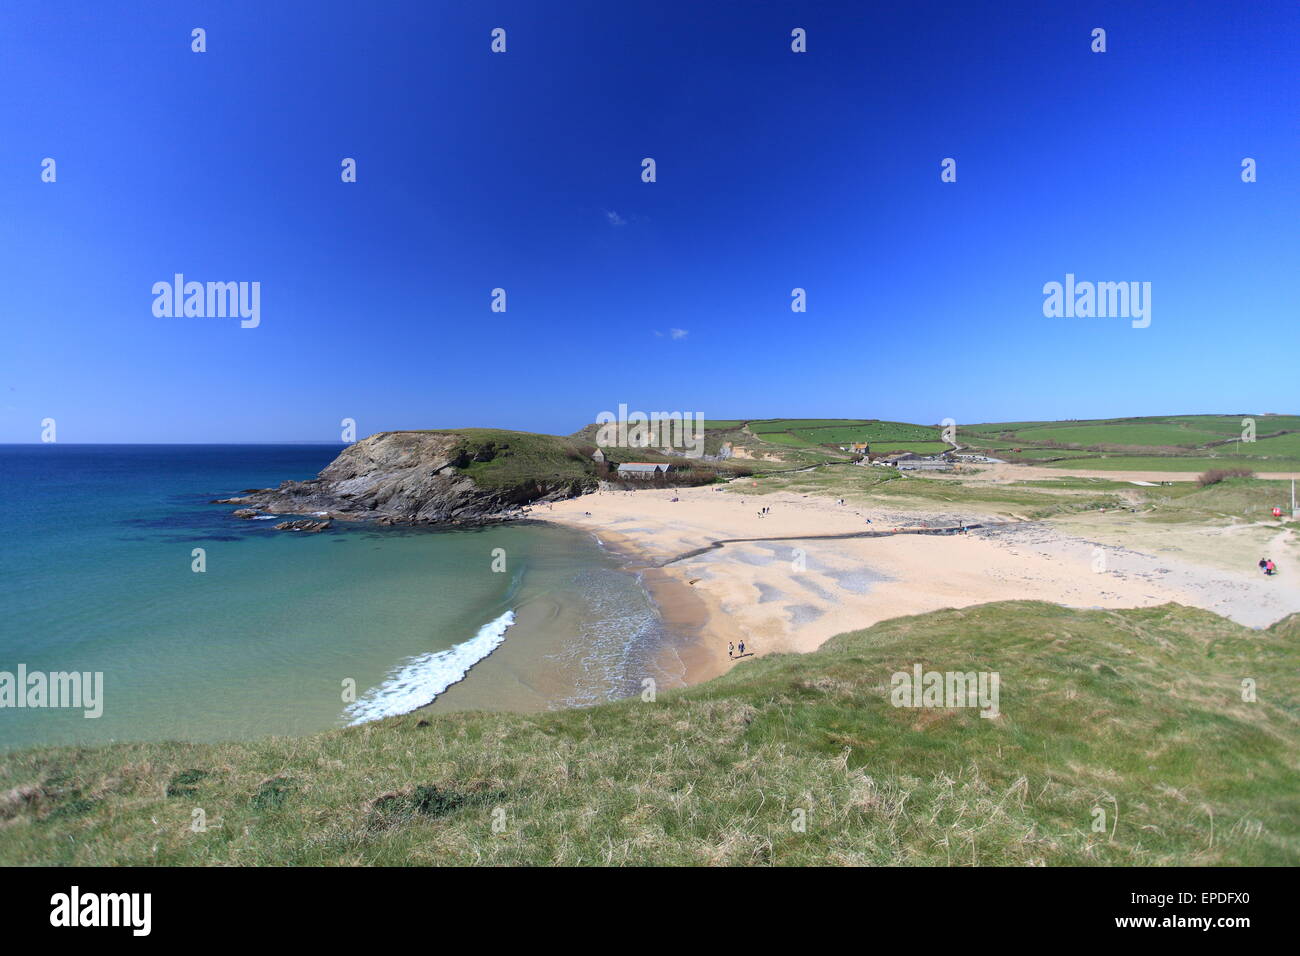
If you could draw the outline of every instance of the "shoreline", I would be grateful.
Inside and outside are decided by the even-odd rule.
[[[644,677],[653,677],[661,688],[680,686],[722,671],[699,659],[699,638],[707,614],[693,595],[677,590],[677,582],[663,579],[625,542],[604,539],[584,530],[544,521],[533,514],[516,522],[553,534],[573,535],[575,564],[563,557],[558,565],[533,569],[544,577],[525,576],[521,591],[504,605],[516,617],[507,639],[475,663],[463,679],[412,711],[448,712],[478,710],[536,713],[589,706],[638,694]],[[557,566],[566,569],[556,577]]]
[[[638,576],[649,595],[665,627],[667,640],[659,653],[660,660],[670,656],[681,664],[685,684],[689,687],[721,675],[729,669],[729,662],[722,650],[723,641],[743,639],[739,630],[730,622],[721,606],[656,563],[652,554],[629,536],[610,531],[591,532],[603,547],[621,556],[627,563],[625,570]],[[567,522],[557,521],[561,525],[575,527]]]

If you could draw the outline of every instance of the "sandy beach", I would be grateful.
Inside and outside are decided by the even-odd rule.
[[[1153,528],[1126,520],[1124,512],[1009,523],[1005,516],[953,511],[893,511],[839,503],[836,498],[781,492],[752,496],[712,487],[607,491],[561,502],[532,516],[587,530],[608,546],[634,556],[669,625],[690,636],[683,659],[689,684],[711,678],[734,664],[727,647],[744,641],[746,653],[808,652],[836,634],[866,627],[891,617],[1010,599],[1044,600],[1078,608],[1142,607],[1174,602],[1207,609],[1252,627],[1262,627],[1300,609],[1300,590],[1295,575],[1261,576],[1253,567],[1262,533],[1273,546],[1275,559],[1295,552],[1295,533],[1286,529]],[[866,531],[949,527],[963,523],[997,525],[953,535],[900,534],[886,537],[827,538]],[[786,539],[735,542],[690,555],[723,539]]]

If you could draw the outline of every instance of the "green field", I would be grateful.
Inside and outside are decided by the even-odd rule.
[[[941,441],[904,441],[876,440],[871,443],[870,449],[872,454],[887,454],[893,452],[911,452],[921,455],[931,455],[940,454],[949,450],[950,446],[946,443]]]
[[[973,436],[995,437],[1004,433],[1011,434],[1026,429],[1060,424],[1072,426],[1094,424],[1090,421],[1078,422],[1059,422],[1030,421],[1024,422],[989,423],[966,425],[959,425],[958,434]]]
[[[1300,469],[1300,415],[1211,415],[1207,416],[1176,416],[1082,421],[985,423],[958,428],[959,442],[1017,462],[1043,461],[1047,467],[1117,470],[1199,472],[1218,467],[1246,467],[1264,471],[1291,471]],[[1244,417],[1254,419],[1257,440],[1253,442],[1229,441],[1242,435]]]
[[[310,737],[211,745],[155,743],[11,751],[0,765],[0,863],[67,865],[797,865],[1297,865],[1300,861],[1299,735],[1300,615],[1259,632],[1180,605],[1117,611],[1072,610],[1040,602],[1009,602],[896,619],[834,638],[815,653],[756,658],[701,686],[592,708],[529,714],[479,712],[411,715]],[[891,704],[891,674],[923,670],[999,673],[998,717],[984,719],[976,708],[906,708]],[[1257,681],[1258,702],[1242,702],[1242,675]],[[196,807],[207,815],[205,832],[190,829]]]
[[[941,438],[940,428],[892,422],[869,422],[865,424],[829,426],[810,428],[795,428],[790,431],[799,437],[816,444],[845,444],[857,442],[868,442],[873,444],[880,441],[934,441]]]
[[[1232,415],[1230,416],[1175,416],[1164,420],[1218,433],[1223,437],[1231,437],[1240,435],[1242,431],[1242,419],[1247,418],[1254,418],[1257,434],[1263,435],[1281,431],[1300,430],[1300,416],[1290,415]]]
[[[1256,458],[1281,458],[1300,459],[1300,432],[1275,437],[1258,439],[1254,442],[1236,442],[1231,444],[1217,446],[1216,451],[1219,455],[1230,456],[1242,456]]]
[[[749,430],[756,434],[765,434],[771,432],[785,432],[794,429],[861,424],[866,424],[865,420],[823,419],[778,419],[775,420],[751,421],[747,423]]]
[[[927,453],[946,450],[949,446],[939,440],[942,432],[937,427],[895,422],[869,420],[797,419],[750,421],[746,427],[764,442],[794,448],[812,448],[824,446],[833,451],[836,447],[859,443],[870,443],[872,453],[890,450],[921,450],[919,443],[928,443],[923,446]]]
[[[797,447],[815,447],[815,443],[793,434],[782,432],[769,432],[761,435],[762,440],[767,443]]]
[[[1084,447],[1094,445],[1139,445],[1154,446],[1171,445],[1197,447],[1207,442],[1221,440],[1223,436],[1213,432],[1170,425],[1154,424],[1110,425],[1098,425],[1027,428],[1014,433],[1016,438],[1025,441],[1051,441],[1063,444],[1076,444]]]
[[[1056,421],[1025,421],[961,425],[958,432],[972,436],[994,437],[1003,433],[1021,433],[1033,430],[1051,430],[1081,428],[1110,427],[1125,428],[1129,427],[1148,428],[1172,427],[1210,433],[1221,439],[1241,435],[1243,428],[1243,418],[1254,418],[1257,434],[1264,435],[1280,431],[1300,430],[1300,416],[1286,415],[1203,415],[1199,416],[1153,416],[1132,418]],[[1140,444],[1153,444],[1139,434]]]

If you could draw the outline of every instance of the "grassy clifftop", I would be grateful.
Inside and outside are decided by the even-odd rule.
[[[1120,611],[1075,611],[1037,602],[1010,602],[897,619],[835,638],[815,654],[766,657],[741,664],[725,677],[694,688],[588,709],[532,715],[476,713],[407,716],[307,738],[220,745],[148,744],[46,749],[7,754],[0,763],[0,862],[167,864],[677,863],[682,864],[1295,864],[1300,861],[1300,714],[1296,683],[1300,616],[1258,633],[1206,612],[1176,606]],[[998,671],[1001,716],[987,720],[971,709],[899,709],[890,704],[890,675],[918,664],[937,671]],[[1242,679],[1257,682],[1258,702],[1242,701]],[[191,830],[196,807],[206,814],[207,832]]]
[[[466,428],[444,432],[460,436],[463,464],[457,469],[473,478],[476,484],[487,489],[515,487],[525,482],[539,480],[554,484],[570,482],[594,487],[596,479],[595,465],[590,456],[596,447],[565,437],[487,428]]]

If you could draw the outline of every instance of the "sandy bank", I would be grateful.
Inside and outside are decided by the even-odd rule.
[[[1246,569],[1238,571],[1107,539],[1104,520],[1095,517],[1076,531],[1049,523],[1032,523],[947,536],[818,539],[814,536],[987,520],[980,513],[901,512],[838,504],[835,499],[784,492],[751,497],[706,487],[595,494],[559,503],[537,517],[588,530],[610,546],[635,555],[666,618],[691,633],[695,645],[683,658],[690,683],[705,679],[730,666],[726,645],[743,640],[755,654],[813,650],[830,637],[893,617],[1001,600],[1037,599],[1078,607],[1135,607],[1174,602],[1210,609],[1251,626],[1263,626],[1300,608],[1300,576],[1265,578]],[[671,559],[720,539],[805,536],[799,540],[739,542],[658,567]]]

